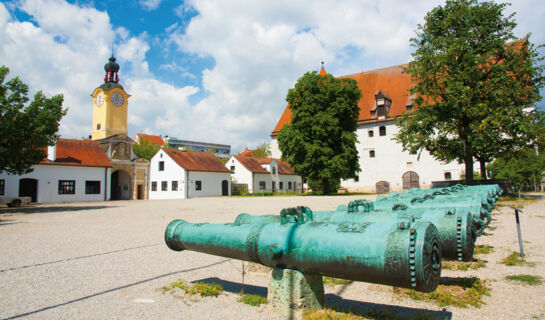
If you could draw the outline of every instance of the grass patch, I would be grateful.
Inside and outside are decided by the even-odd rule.
[[[175,289],[176,288],[183,290],[186,293],[190,295],[199,295],[203,297],[216,296],[220,295],[224,291],[221,285],[213,283],[209,284],[198,282],[193,283],[195,284],[190,285],[186,284],[181,278],[178,281],[171,283],[171,288]]]
[[[535,263],[526,261],[525,259],[520,257],[520,254],[516,252],[512,252],[510,255],[500,261],[501,264],[505,264],[507,266],[524,266],[535,267]]]
[[[540,199],[533,198],[529,198],[524,195],[521,195],[520,202],[519,204],[519,200],[518,196],[514,195],[504,195],[499,197],[498,201],[496,202],[496,206],[512,206],[516,208],[523,208],[525,204],[529,204],[538,202],[539,200]]]
[[[508,280],[513,281],[523,282],[529,285],[535,286],[543,283],[543,279],[539,276],[529,275],[512,275],[504,277]]]
[[[479,308],[482,304],[486,304],[482,300],[483,296],[490,296],[490,293],[484,282],[477,278],[442,278],[439,286],[436,291],[429,293],[418,292],[411,289],[398,288],[394,287],[394,294],[410,298],[414,300],[433,302],[442,307],[447,306],[454,306],[462,308],[467,308],[471,306]]]
[[[243,303],[253,306],[259,306],[262,304],[267,304],[267,298],[259,295],[249,294],[242,294],[242,296],[236,301]]]
[[[487,254],[491,253],[495,251],[494,248],[488,245],[476,245],[474,249],[474,254]]]
[[[350,284],[354,281],[343,279],[335,278],[324,276],[323,279],[323,284],[327,286],[344,285]]]
[[[442,269],[449,270],[467,271],[467,270],[471,269],[473,270],[485,267],[486,266],[485,262],[479,259],[476,260],[467,262],[457,261],[442,261]]]

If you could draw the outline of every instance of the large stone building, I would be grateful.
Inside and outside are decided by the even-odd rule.
[[[362,97],[358,104],[360,109],[357,130],[359,162],[361,171],[352,179],[342,181],[340,185],[352,192],[379,192],[398,191],[414,187],[431,187],[432,181],[453,180],[459,179],[463,171],[463,166],[455,162],[443,163],[434,159],[428,152],[424,151],[420,154],[412,154],[402,150],[402,146],[392,139],[399,131],[394,121],[396,117],[407,111],[412,111],[413,103],[409,91],[412,84],[410,76],[402,72],[404,65],[390,67],[339,77],[355,79],[362,92]],[[292,113],[288,105],[271,134],[271,147],[272,157],[279,158],[281,153],[278,147],[277,137],[280,130],[291,121]],[[321,74],[327,74],[322,66]]]
[[[149,182],[149,161],[136,157],[132,149],[133,140],[127,134],[128,100],[130,96],[119,83],[118,73],[119,69],[116,59],[112,56],[104,67],[106,73],[103,84],[96,88],[92,93],[93,103],[93,123],[92,140],[98,142],[112,164],[110,180],[111,191],[110,200],[147,199],[149,194],[148,188]]]

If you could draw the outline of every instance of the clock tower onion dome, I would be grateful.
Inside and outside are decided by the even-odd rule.
[[[116,59],[113,55],[109,58],[109,62],[105,64],[104,69],[106,72],[105,79],[104,77],[104,82],[111,82],[118,83],[119,81],[118,72],[120,68],[120,67],[118,63],[116,63]]]

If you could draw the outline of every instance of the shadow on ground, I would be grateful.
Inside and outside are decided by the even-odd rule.
[[[0,209],[0,215],[5,214],[28,214],[49,213],[54,212],[77,211],[91,210],[108,209],[115,208],[115,206],[26,206],[28,207],[11,208],[5,207]]]
[[[441,311],[435,311],[423,309],[375,303],[346,299],[338,295],[329,293],[325,295],[325,302],[327,307],[342,312],[350,312],[357,315],[366,316],[370,319],[383,319],[384,314],[393,315],[397,318],[402,319],[408,319],[421,317],[426,319],[430,318],[435,319],[451,319],[453,314],[445,309]],[[253,294],[267,297],[267,288],[259,286],[245,284],[243,287],[241,283],[219,279],[215,277],[192,281],[192,283],[198,282],[210,284],[214,283],[222,286],[224,291],[239,294],[244,287],[244,293],[249,294]],[[373,318],[372,314],[377,314],[377,317]]]

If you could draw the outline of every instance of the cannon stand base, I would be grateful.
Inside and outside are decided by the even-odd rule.
[[[279,268],[274,268],[272,271],[268,289],[268,294],[269,306],[275,312],[289,318],[301,319],[303,311],[310,311],[324,308],[324,289],[321,275],[308,275],[296,270]]]

